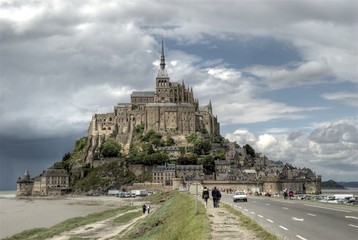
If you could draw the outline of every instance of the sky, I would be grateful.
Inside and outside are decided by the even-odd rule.
[[[307,167],[322,176],[322,180],[349,181],[358,181],[358,87],[357,68],[358,16],[357,1],[337,0],[320,1],[308,0],[201,1],[143,1],[105,1],[97,0],[87,1],[65,0],[38,1],[34,0],[0,0],[0,190],[16,189],[16,177],[22,176],[27,168],[33,178],[73,149],[75,140],[86,135],[92,114],[112,112],[116,103],[129,103],[131,91],[155,91],[155,76],[158,72],[162,37],[164,42],[167,71],[172,82],[183,82],[192,88],[201,105],[211,103],[221,125],[221,135],[241,145],[248,144],[271,160],[289,163],[296,167]]]

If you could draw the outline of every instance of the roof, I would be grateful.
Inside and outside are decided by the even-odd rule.
[[[141,97],[139,96],[143,97],[145,96],[148,97],[153,97],[156,93],[153,91],[136,91],[132,92],[131,96],[136,96]]]
[[[69,176],[66,170],[64,169],[47,169],[42,175],[42,177],[67,177]]]
[[[150,107],[192,107],[194,106],[188,103],[179,103],[181,104],[175,103],[147,103],[147,106]]]

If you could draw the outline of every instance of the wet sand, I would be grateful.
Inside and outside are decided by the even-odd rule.
[[[0,239],[14,235],[23,231],[35,228],[50,227],[67,219],[80,216],[85,216],[91,213],[98,212],[112,208],[120,207],[124,203],[122,199],[116,197],[104,196],[93,197],[81,196],[51,197],[53,198],[35,198],[19,199],[15,198],[15,194],[0,194]]]

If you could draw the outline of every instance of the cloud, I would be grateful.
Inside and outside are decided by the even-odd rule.
[[[293,88],[299,86],[312,85],[316,85],[321,83],[325,81],[331,74],[330,68],[325,61],[313,61],[300,64],[297,66],[280,66],[276,67],[264,66],[256,66],[250,67],[245,69],[245,71],[254,76],[258,78],[262,79],[264,85],[268,86],[271,90],[275,90],[285,88]]]
[[[355,121],[349,120],[318,124],[312,131],[303,131],[287,133],[280,133],[262,134],[257,137],[252,133],[245,129],[238,129],[232,134],[227,134],[225,137],[232,141],[236,141],[242,146],[249,143],[256,151],[265,154],[271,160],[287,162],[292,164],[297,167],[309,167],[318,174],[322,175],[324,180],[333,179],[340,179],[344,181],[353,181],[357,179],[358,165],[358,127]]]
[[[358,107],[358,92],[348,92],[344,91],[346,92],[339,92],[325,93],[321,95],[323,98],[328,100],[341,102],[347,105]]]
[[[328,105],[314,102],[308,104],[294,103],[286,99],[269,95],[286,89],[319,87],[320,100],[338,101],[355,108],[357,100],[351,90],[329,91],[323,88],[330,84],[357,84],[357,17],[355,1],[290,1],[284,3],[280,1],[228,1],[204,4],[195,0],[184,4],[180,1],[173,1],[168,5],[159,0],[144,5],[142,1],[59,1],[16,0],[0,2],[0,64],[1,68],[0,89],[0,138],[8,136],[29,140],[85,133],[92,114],[112,111],[113,106],[118,102],[129,102],[129,92],[136,90],[154,90],[160,50],[160,38],[164,37],[168,72],[172,81],[184,81],[186,86],[190,86],[202,105],[211,102],[222,126],[273,122],[283,120],[289,123],[299,119],[303,123],[321,113],[323,122]],[[322,154],[328,151],[322,144],[311,140],[312,151],[305,152],[308,135],[301,132],[291,134],[283,129],[272,129],[255,137],[235,134],[243,141],[259,142],[260,150],[272,150],[273,157],[294,159],[298,163],[303,163],[313,152]],[[254,52],[268,42],[275,42],[281,48],[289,48],[288,54],[296,54],[283,59],[272,50],[271,61],[261,61],[263,56],[249,55],[242,56],[241,52]],[[340,136],[343,140],[352,138],[348,134]],[[346,148],[342,139],[340,147]],[[285,150],[295,148],[297,152]],[[226,48],[226,52],[217,50]]]

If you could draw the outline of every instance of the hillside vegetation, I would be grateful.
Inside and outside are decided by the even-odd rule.
[[[344,189],[344,186],[343,186],[339,184],[333,180],[327,180],[329,181],[325,181],[321,182],[321,188],[324,189]]]
[[[65,154],[61,161],[55,163],[51,168],[66,169],[70,174],[70,185],[72,189],[77,192],[82,192],[95,191],[99,193],[103,193],[112,188],[119,189],[124,185],[138,182],[151,181],[152,177],[151,172],[146,172],[140,176],[135,176],[128,168],[129,164],[143,164],[148,166],[159,165],[169,163],[185,165],[192,164],[203,164],[205,174],[212,174],[215,170],[214,159],[221,159],[225,157],[225,151],[217,152],[211,150],[213,142],[219,143],[225,140],[220,135],[210,136],[203,134],[192,134],[188,136],[179,136],[163,135],[152,130],[144,133],[144,125],[139,125],[135,128],[128,156],[124,156],[121,151],[123,147],[113,139],[109,138],[99,146],[97,151],[93,154],[93,160],[104,160],[99,167],[94,167],[90,164],[86,164],[84,160],[88,154],[87,137],[76,140],[73,151]],[[160,149],[164,147],[171,147],[172,145],[180,149],[180,158],[170,158],[168,154]]]

